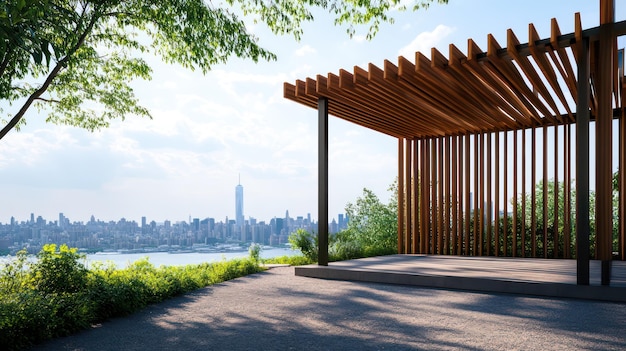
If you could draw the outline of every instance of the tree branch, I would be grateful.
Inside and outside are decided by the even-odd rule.
[[[60,101],[58,100],[53,99],[49,99],[38,97],[34,99],[36,100],[40,100],[45,102],[54,103],[60,103]]]
[[[63,59],[59,60],[44,82],[41,87],[31,94],[16,115],[9,121],[7,125],[0,130],[0,140],[11,130],[18,124],[32,104],[36,99],[40,99],[41,95],[46,91],[52,82],[67,63],[72,55],[83,45],[85,40],[90,33],[98,19],[101,18],[95,13],[89,24],[79,38],[79,39]]]

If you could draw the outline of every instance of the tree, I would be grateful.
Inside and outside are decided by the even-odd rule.
[[[247,31],[245,23],[238,14],[264,23],[276,34],[291,34],[297,40],[302,34],[302,23],[313,20],[312,10],[323,9],[335,17],[335,24],[348,26],[348,35],[355,34],[355,25],[369,25],[368,37],[375,35],[382,22],[394,22],[390,12],[407,9],[401,0],[364,1],[360,0],[280,0],[268,1],[246,0],[228,0],[218,5],[200,0],[5,0],[0,7],[0,100],[21,106],[14,115],[0,111],[0,118],[9,117],[0,131],[0,139],[24,122],[26,113],[32,106],[48,111],[47,122],[81,127],[91,131],[107,127],[112,119],[123,119],[129,115],[150,117],[149,111],[138,102],[129,83],[135,79],[150,79],[151,68],[140,56],[145,53],[160,56],[164,61],[206,73],[216,64],[226,62],[232,55],[255,61],[277,59],[273,53],[259,46],[256,37]],[[426,8],[436,0],[412,0],[413,9]],[[439,4],[448,0],[437,0]]]
[[[349,221],[346,229],[336,234],[331,240],[331,256],[336,256],[340,259],[347,259],[359,257],[381,255],[397,253],[397,200],[393,197],[388,204],[383,204],[371,190],[364,188],[362,196],[357,199],[355,203],[348,203],[345,210]],[[390,190],[394,189],[393,184]]]

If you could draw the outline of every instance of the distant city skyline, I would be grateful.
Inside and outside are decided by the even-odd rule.
[[[0,255],[13,254],[25,248],[29,253],[38,253],[45,244],[67,245],[91,252],[104,251],[131,252],[177,252],[181,251],[214,252],[220,244],[225,244],[241,246],[250,243],[275,246],[287,244],[291,233],[301,229],[311,232],[317,232],[319,224],[311,218],[310,213],[305,216],[290,217],[288,209],[283,217],[274,217],[267,221],[250,218],[241,224],[227,217],[221,220],[210,217],[176,221],[166,220],[159,223],[142,215],[140,222],[123,218],[105,221],[92,214],[88,221],[73,221],[62,213],[58,213],[58,220],[49,220],[32,212],[27,220],[12,217],[8,223],[0,223]],[[328,225],[330,233],[334,233],[347,228],[348,218],[342,214],[338,214],[338,221],[332,220]]]

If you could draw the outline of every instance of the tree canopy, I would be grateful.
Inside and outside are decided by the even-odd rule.
[[[447,3],[447,0],[297,0],[260,1],[256,0],[227,0],[217,3],[194,0],[5,0],[0,7],[0,103],[4,101],[11,107],[18,106],[14,112],[0,110],[0,140],[12,129],[20,126],[27,111],[33,106],[47,111],[46,122],[76,126],[92,131],[108,126],[111,120],[124,118],[129,115],[150,117],[149,111],[139,103],[130,85],[134,79],[151,79],[151,68],[141,56],[145,54],[159,56],[163,61],[206,73],[216,64],[225,63],[232,56],[254,60],[276,60],[276,55],[260,46],[256,37],[247,30],[244,18],[264,23],[276,34],[292,35],[297,41],[302,36],[302,23],[314,20],[313,13],[315,9],[325,10],[335,18],[335,24],[347,26],[347,35],[353,35],[358,24],[368,26],[368,39],[375,35],[381,23],[393,23],[392,11],[426,8],[433,2]]]

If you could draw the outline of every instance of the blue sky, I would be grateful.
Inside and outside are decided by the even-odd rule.
[[[13,215],[19,220],[28,219],[31,213],[55,220],[62,211],[71,221],[87,221],[92,214],[103,220],[125,219],[140,221],[141,216],[160,222],[164,220],[181,221],[193,217],[233,218],[235,210],[235,188],[240,174],[244,192],[244,214],[264,221],[285,214],[317,217],[317,112],[282,98],[283,83],[314,76],[373,63],[380,67],[386,58],[395,63],[400,54],[412,60],[415,50],[428,54],[434,46],[446,55],[451,42],[466,52],[467,38],[473,38],[484,50],[489,32],[505,47],[507,29],[512,28],[523,42],[527,41],[528,23],[534,23],[542,37],[550,36],[550,18],[557,17],[562,33],[573,32],[574,12],[580,12],[584,28],[598,26],[598,1],[580,0],[508,1],[486,0],[468,1],[450,0],[449,5],[433,5],[426,11],[396,13],[394,25],[383,25],[374,40],[364,41],[364,29],[351,39],[346,33],[346,28],[334,26],[331,16],[319,12],[314,22],[305,25],[305,33],[300,43],[287,36],[275,36],[260,24],[249,27],[260,39],[260,44],[278,55],[278,61],[255,63],[234,58],[226,65],[217,66],[207,75],[162,63],[157,59],[151,59],[154,70],[152,81],[134,83],[140,102],[152,112],[153,120],[130,117],[112,124],[110,128],[94,133],[75,128],[44,124],[41,115],[32,111],[27,117],[28,124],[19,132],[13,131],[0,142],[0,222],[7,223]],[[395,178],[397,169],[397,140],[331,117],[330,126],[330,216],[335,217],[366,188],[373,190],[385,202],[391,194],[387,189]],[[626,20],[626,10],[617,2],[616,20]],[[19,107],[0,102],[7,111],[13,112]]]

